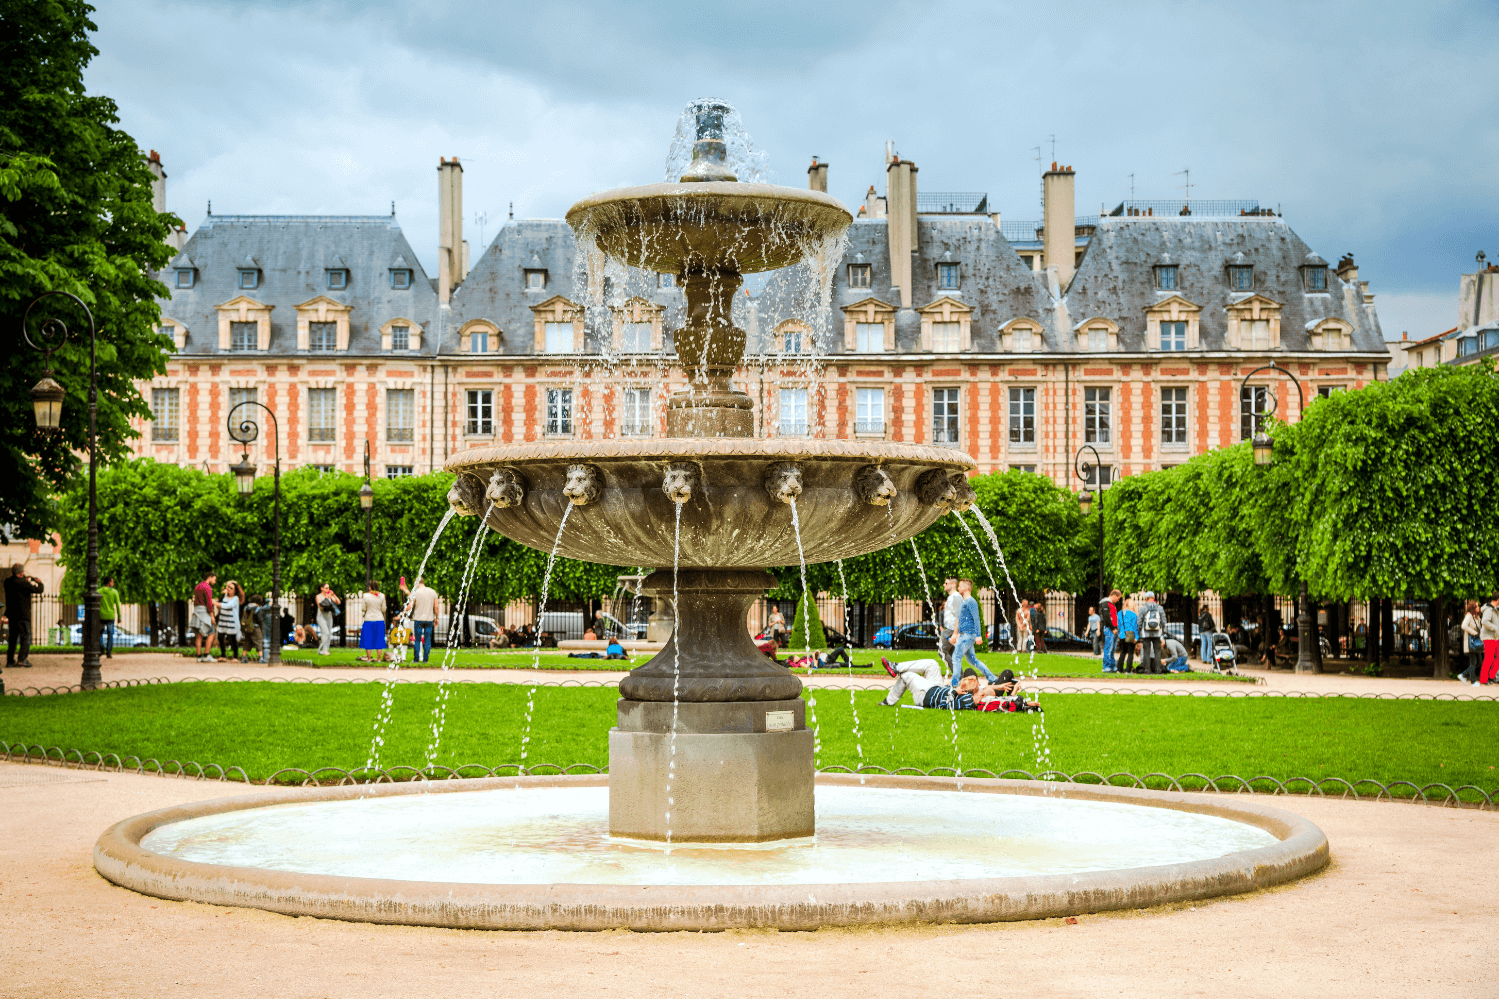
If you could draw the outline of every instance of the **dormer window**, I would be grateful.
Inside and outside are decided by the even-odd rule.
[[[391,325],[391,350],[405,351],[410,349],[410,330],[408,326],[402,325]]]
[[[1305,268],[1306,280],[1306,291],[1311,292],[1325,292],[1327,288],[1327,266],[1313,266]]]
[[[390,285],[392,289],[401,290],[410,289],[412,282],[412,270],[404,268],[392,268],[390,271]]]
[[[658,272],[657,277],[657,286],[661,289],[668,289],[676,287],[675,274],[666,272]]]
[[[329,268],[326,270],[327,280],[327,288],[330,290],[343,290],[347,288],[349,280],[349,270],[342,268]]]
[[[238,271],[238,287],[243,290],[256,289],[258,286],[260,278],[260,273],[258,269],[254,268],[240,268]]]
[[[867,263],[848,264],[847,279],[849,288],[866,289],[871,288],[871,265]]]
[[[789,330],[784,333],[783,346],[783,352],[789,354],[799,354],[803,352],[804,348],[803,332],[799,330]]]
[[[524,274],[524,287],[526,291],[544,291],[547,285],[548,273],[546,269],[525,269]]]
[[[1249,265],[1231,265],[1228,269],[1230,286],[1231,290],[1236,292],[1253,290],[1253,267]]]
[[[1178,290],[1178,265],[1172,265],[1160,265],[1155,268],[1156,286],[1157,290],[1170,291]]]
[[[954,262],[938,262],[937,267],[937,284],[939,290],[952,291],[959,289],[959,264]]]
[[[188,289],[193,288],[195,284],[195,277],[196,273],[195,268],[176,268],[176,287]]]

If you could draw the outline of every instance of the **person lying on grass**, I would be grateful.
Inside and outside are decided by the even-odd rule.
[[[884,700],[880,702],[882,706],[897,706],[903,694],[909,692],[916,707],[958,710],[987,710],[986,704],[1015,695],[1014,673],[1006,669],[993,685],[986,685],[981,682],[976,671],[971,668],[965,668],[955,688],[944,682],[941,661],[936,659],[915,660],[894,665],[882,656],[881,661],[885,669],[896,681]]]
[[[853,665],[846,647],[840,646],[834,649],[820,651],[803,657],[788,657],[785,665],[789,668],[806,668],[810,669],[825,668],[832,668],[841,665],[849,667]]]

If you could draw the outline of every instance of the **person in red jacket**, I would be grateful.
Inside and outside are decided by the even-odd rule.
[[[1099,611],[1104,632],[1104,646],[1102,660],[1102,672],[1107,673],[1118,672],[1114,653],[1118,638],[1119,614],[1122,601],[1122,592],[1115,588],[1102,604]]]

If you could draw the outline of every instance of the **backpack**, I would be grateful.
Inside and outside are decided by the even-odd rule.
[[[1158,604],[1151,604],[1145,608],[1141,618],[1141,634],[1154,637],[1163,633],[1164,629],[1163,613]]]

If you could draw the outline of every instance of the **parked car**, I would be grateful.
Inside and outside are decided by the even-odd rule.
[[[1181,622],[1168,622],[1166,628],[1168,635],[1182,642],[1183,626]],[[1198,649],[1199,645],[1199,628],[1194,622],[1191,626],[1191,631],[1192,639],[1190,643],[1184,642],[1182,643],[1189,646],[1189,651]]]
[[[467,615],[469,628],[470,642],[474,647],[487,647],[491,638],[497,633],[498,626],[493,618],[477,615]],[[435,648],[448,646],[449,615],[443,614],[435,621],[433,644]],[[459,639],[461,641],[462,622],[460,618],[458,625],[460,630]],[[358,632],[351,628],[351,635],[357,638]]]
[[[899,650],[936,650],[938,646],[938,626],[931,622],[919,622],[897,627],[892,640],[892,648]]]
[[[988,643],[991,650],[1010,650],[1013,646],[1010,625],[1006,622],[1001,622],[997,626],[991,625],[989,629]]]
[[[595,630],[597,638],[604,639],[610,637],[627,638],[635,640],[645,640],[648,624],[644,621],[629,623],[622,622],[606,612],[602,612],[595,620]]]
[[[116,624],[114,635],[114,646],[118,648],[125,647],[146,647],[150,645],[149,635],[142,635],[129,632]],[[70,627],[68,644],[77,646],[83,644],[82,624],[75,624]]]
[[[1078,636],[1056,626],[1048,626],[1046,638],[1048,651],[1082,651],[1091,654],[1092,650],[1092,644],[1091,640]]]
[[[871,647],[878,649],[891,649],[895,630],[892,626],[883,626],[876,631],[871,639]]]

